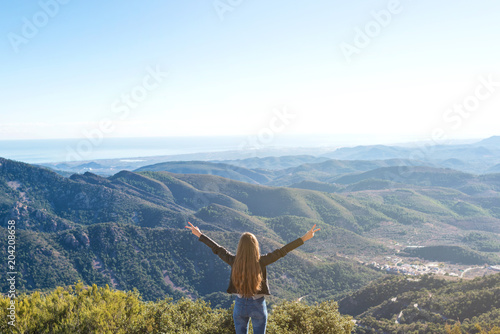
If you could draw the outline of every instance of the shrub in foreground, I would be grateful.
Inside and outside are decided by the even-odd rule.
[[[36,292],[20,296],[15,300],[16,314],[15,327],[9,325],[8,310],[10,299],[5,296],[0,296],[0,333],[40,334],[45,333],[55,334],[64,333],[70,334],[89,333],[130,334],[151,333],[229,334],[235,332],[232,317],[232,309],[212,309],[206,301],[184,299],[174,302],[169,298],[153,302],[143,302],[137,290],[125,292],[104,287],[84,287],[81,282],[72,287],[59,287],[47,293]],[[350,317],[340,315],[336,302],[326,302],[309,306],[302,303],[290,302],[283,302],[271,310],[268,322],[268,334],[295,333],[350,333],[353,327]]]

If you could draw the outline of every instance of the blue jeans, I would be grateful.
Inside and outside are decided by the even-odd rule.
[[[264,296],[256,300],[249,298],[240,298],[236,296],[235,304],[233,314],[233,318],[235,326],[236,334],[244,334],[248,333],[249,324],[249,320],[251,317],[254,334],[264,334],[266,330],[267,320],[267,309]]]

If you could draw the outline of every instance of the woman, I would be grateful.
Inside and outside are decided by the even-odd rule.
[[[199,229],[188,222],[189,226],[185,226],[204,243],[225,262],[231,266],[231,272],[229,284],[227,292],[236,295],[233,317],[236,331],[237,334],[246,333],[248,332],[249,319],[251,318],[254,332],[256,334],[265,333],[267,322],[267,309],[264,296],[270,294],[267,278],[266,266],[276,261],[314,236],[314,233],[321,229],[315,229],[316,224],[302,237],[295,240],[281,248],[267,254],[260,256],[259,244],[255,236],[251,233],[246,232],[242,234],[238,244],[236,255],[232,254],[202,233]]]

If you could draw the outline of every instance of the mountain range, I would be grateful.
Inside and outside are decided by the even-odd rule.
[[[451,141],[446,144],[437,144],[433,142],[410,143],[397,145],[374,145],[333,148],[324,147],[318,148],[277,148],[271,149],[263,148],[259,149],[187,154],[164,156],[142,157],[115,159],[103,159],[87,161],[72,161],[44,163],[42,165],[53,169],[66,176],[70,173],[78,173],[82,174],[87,171],[101,175],[112,175],[121,170],[135,170],[139,168],[167,162],[184,161],[201,161],[217,163],[223,163],[236,167],[241,167],[254,170],[269,170],[273,171],[284,170],[306,164],[314,164],[324,162],[328,160],[354,161],[354,168],[358,171],[367,171],[358,161],[368,162],[375,160],[402,160],[404,164],[409,164],[413,166],[428,166],[440,168],[449,168],[473,174],[495,173],[500,171],[500,135],[465,144]]]
[[[141,167],[133,171],[124,170],[105,176],[88,172],[64,176],[50,168],[0,158],[0,220],[5,222],[0,229],[6,239],[6,221],[15,220],[18,240],[19,291],[44,290],[81,281],[87,284],[109,285],[117,289],[129,290],[136,288],[147,301],[167,296],[201,298],[211,301],[214,306],[228,306],[231,301],[225,292],[230,269],[183,227],[189,220],[213,239],[234,251],[241,231],[251,231],[259,237],[263,254],[302,235],[315,223],[322,229],[315,238],[273,265],[269,272],[272,293],[271,304],[277,300],[305,298],[306,302],[347,299],[387,274],[369,265],[371,259],[395,256],[468,265],[472,263],[494,265],[500,262],[500,173],[478,174],[441,167],[430,161],[411,160],[394,157],[384,160],[338,160],[325,157],[288,156],[282,157],[218,161],[169,161]],[[494,138],[478,146],[495,152]],[[362,311],[365,323],[375,326],[370,317],[378,317]],[[4,291],[7,283],[1,283]]]

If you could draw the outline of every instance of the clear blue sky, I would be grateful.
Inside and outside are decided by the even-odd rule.
[[[408,134],[424,141],[437,129],[449,137],[485,137],[499,134],[500,87],[482,87],[484,80],[500,81],[500,19],[500,2],[492,0],[464,1],[403,0],[394,5],[389,1],[267,1],[261,0],[149,1],[69,1],[43,0],[39,1],[4,1],[0,6],[0,92],[1,108],[0,139],[82,138],[85,131],[97,131],[100,122],[108,122],[106,137],[178,136],[254,134],[271,127],[279,133],[350,134],[403,137]],[[366,45],[356,44],[357,33],[367,27],[373,29]],[[383,24],[376,22],[372,12],[393,11]],[[292,115],[285,124],[275,118],[275,111],[285,109]],[[448,108],[468,102],[472,111],[459,113]],[[148,73],[158,70],[169,74],[156,80]],[[227,11],[218,13],[213,3],[225,4]],[[137,98],[125,103],[124,96],[134,93]],[[358,50],[346,57],[346,45]],[[474,100],[478,90],[481,98]]]

